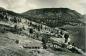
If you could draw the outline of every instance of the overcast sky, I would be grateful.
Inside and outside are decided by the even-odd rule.
[[[31,9],[44,8],[56,8],[63,7],[72,9],[77,11],[82,14],[86,14],[86,0],[0,0],[0,7],[3,7],[7,9],[11,10],[15,12],[21,13]]]

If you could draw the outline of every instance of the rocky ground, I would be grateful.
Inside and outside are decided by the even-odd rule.
[[[7,33],[0,33],[0,56],[83,56],[79,54],[72,53],[68,52],[70,53],[66,52],[56,51],[54,51],[50,49],[45,49],[47,50],[43,49],[29,49],[21,48],[21,45],[20,44],[16,44],[15,41],[16,39],[24,40],[25,38],[25,36],[20,35],[9,32],[5,32]],[[27,36],[26,37],[27,39]],[[22,39],[22,38],[23,38],[24,39]],[[28,37],[28,39],[29,39],[29,38]]]

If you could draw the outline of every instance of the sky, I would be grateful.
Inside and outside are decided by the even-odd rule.
[[[59,7],[64,8],[69,8],[73,10],[75,10],[80,13],[82,14],[86,14],[86,5],[85,7],[86,3],[86,0],[0,0],[0,7],[2,7],[6,9],[11,10],[18,13],[22,13],[29,10],[33,9],[46,8],[61,8]]]

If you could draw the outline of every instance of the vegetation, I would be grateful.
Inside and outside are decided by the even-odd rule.
[[[83,24],[79,19],[83,18],[81,17],[83,16],[79,13],[73,10],[66,8],[45,8],[41,9],[36,9],[28,11],[22,14],[30,20],[32,20],[36,22],[44,24],[51,27],[56,27],[66,25],[74,25]]]

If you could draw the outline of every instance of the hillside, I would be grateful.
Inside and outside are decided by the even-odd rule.
[[[1,8],[0,11],[0,17],[1,15],[0,20],[0,56],[6,56],[4,55],[11,56],[29,56],[27,55],[32,56],[58,56],[56,55],[63,56],[61,55],[70,56],[68,55],[75,56],[73,55],[77,56],[81,56],[82,55],[77,53],[73,53],[69,50],[64,48],[61,48],[61,51],[55,50],[51,48],[55,48],[54,47],[50,47],[46,49],[40,49],[44,47],[40,45],[42,45],[42,39],[43,37],[46,41],[47,39],[52,37],[56,39],[57,37],[58,39],[59,31],[60,31],[62,30],[58,28],[56,29],[46,25],[47,24],[44,24],[40,22],[36,23],[38,22],[30,19],[34,19],[35,18],[31,17],[28,18],[24,16],[8,10]],[[65,31],[61,31],[64,33],[65,33]],[[59,42],[58,40],[57,42]],[[49,42],[51,43],[53,42]],[[52,45],[54,44],[50,44]],[[64,42],[64,39],[63,40]]]
[[[83,14],[83,19],[81,21],[85,23],[86,23],[86,13],[84,16]]]
[[[78,47],[84,49],[82,48],[86,49],[85,46],[85,33],[84,35],[85,31],[85,25],[86,25],[84,16],[77,12],[77,11],[66,8],[44,8],[40,9],[36,9],[30,10],[22,14],[24,15],[30,20],[43,24],[51,27],[59,27],[59,28],[67,31],[72,35],[72,39],[74,40],[71,40],[73,44],[73,41],[77,47],[78,45]]]
[[[82,17],[82,15],[74,10],[73,10],[66,8],[44,8],[40,9],[36,9],[30,10],[28,11],[23,13],[22,15],[23,15],[29,19],[30,20],[32,20],[36,22],[44,24],[51,27],[57,27],[65,25],[74,25],[74,26],[79,24],[83,24],[79,19],[83,18]]]

